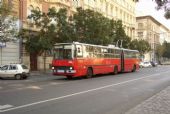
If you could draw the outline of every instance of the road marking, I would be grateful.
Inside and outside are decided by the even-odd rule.
[[[0,113],[1,111],[1,110],[13,107],[12,105],[7,104],[5,105],[0,105]]]
[[[149,78],[155,76],[159,76],[160,74],[161,73],[157,73],[157,74],[150,75],[143,77],[131,80],[129,80],[122,82],[108,85],[97,88],[92,89],[84,91],[71,94],[59,97],[49,99],[36,102],[35,102],[28,104],[15,107],[13,107],[9,109],[4,110],[0,110],[0,112],[5,112],[14,110],[23,108],[28,107],[35,105],[36,105],[52,101],[54,101],[70,97],[78,95],[87,93],[103,89],[116,86],[124,84],[131,82],[137,81],[140,80],[147,78]],[[164,72],[162,74],[165,74],[170,72],[168,71]]]
[[[36,90],[41,89],[44,87],[53,86],[54,86],[62,84],[66,84],[64,83],[48,83],[50,84],[42,85],[42,84],[37,86],[36,88],[35,86],[37,85],[28,85],[28,87],[19,87],[15,88],[12,90],[8,90],[0,91],[0,93],[8,92],[12,92],[18,90],[31,89],[38,89]],[[0,89],[4,89],[2,88],[0,87]],[[67,81],[66,83],[68,83]],[[34,86],[35,87],[33,87],[33,86]]]
[[[31,89],[43,89],[41,87],[37,86],[29,86],[26,88]]]

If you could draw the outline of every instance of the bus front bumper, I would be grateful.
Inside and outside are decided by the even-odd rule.
[[[64,75],[71,74],[75,74],[76,72],[76,70],[53,70],[53,74],[54,74],[58,75],[56,74]]]

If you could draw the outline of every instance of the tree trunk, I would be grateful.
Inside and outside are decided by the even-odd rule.
[[[37,71],[38,70],[37,67],[38,54],[36,53],[30,53],[30,70],[33,71]]]

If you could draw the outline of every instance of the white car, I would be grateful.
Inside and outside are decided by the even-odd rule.
[[[143,62],[143,67],[152,67],[152,66],[151,62]]]
[[[140,62],[139,65],[140,68],[143,68],[144,66],[144,62]]]
[[[21,79],[26,79],[29,75],[30,77],[30,72],[28,68],[29,67],[24,66],[26,65],[20,64],[9,64],[7,65],[3,65],[0,70],[0,77],[2,78],[13,77],[18,80]]]

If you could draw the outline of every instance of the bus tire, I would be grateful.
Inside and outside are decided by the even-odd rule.
[[[133,72],[137,71],[136,70],[136,65],[134,65],[132,71]]]
[[[93,74],[93,72],[92,68],[89,68],[87,69],[86,78],[92,78]]]
[[[116,65],[114,68],[114,72],[113,73],[114,75],[118,74],[118,67]]]

